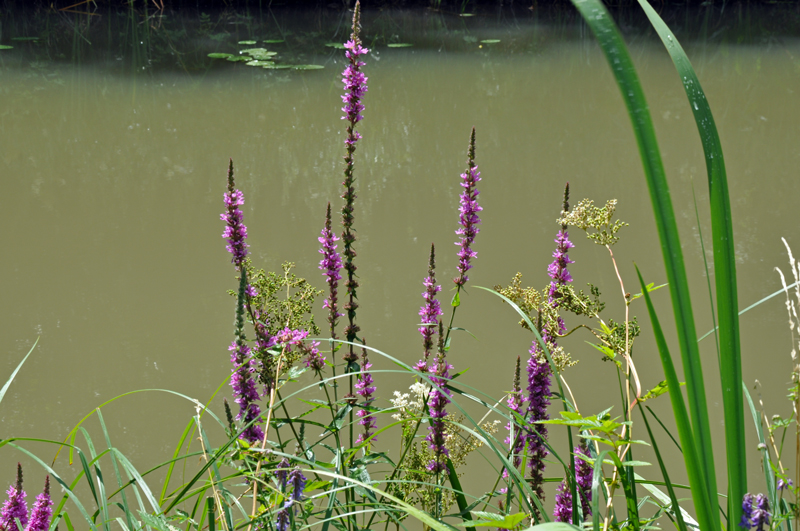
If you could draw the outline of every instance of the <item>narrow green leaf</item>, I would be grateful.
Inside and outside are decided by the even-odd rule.
[[[210,53],[209,52],[208,57],[216,59],[225,59],[233,56],[233,54],[229,53]]]
[[[386,47],[393,48],[400,48],[411,47],[414,45],[410,43],[391,43],[386,45],[388,46]]]
[[[38,343],[39,337],[38,337],[29,351],[18,365],[4,385],[2,389],[0,389],[0,403],[2,402],[3,398],[11,384],[14,379],[19,371]]]
[[[456,307],[460,306],[460,298],[459,291],[456,291],[456,292],[451,301],[451,305],[452,307]]]
[[[448,479],[452,487],[459,509],[461,515],[464,520],[472,521],[472,516],[469,511],[467,501],[464,492],[457,474],[456,469],[451,460],[450,457],[447,457]],[[467,522],[461,525],[467,526],[467,529],[473,529]]]

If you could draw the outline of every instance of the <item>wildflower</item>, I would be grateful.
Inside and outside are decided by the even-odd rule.
[[[371,438],[377,425],[376,420],[369,408],[374,400],[373,394],[377,388],[373,385],[374,381],[369,371],[372,365],[368,358],[367,349],[362,348],[362,358],[361,371],[359,375],[359,379],[355,386],[357,390],[357,394],[363,398],[363,409],[358,410],[357,414],[361,419],[358,423],[364,427],[364,432],[357,437],[356,445]],[[376,438],[371,439],[376,441]]]
[[[525,440],[521,426],[512,418],[506,427],[509,432],[508,436],[505,440],[512,452],[512,462],[514,467],[517,468],[521,465],[521,455],[523,451]],[[508,394],[507,405],[510,411],[519,415],[524,415],[522,408],[524,399],[521,392],[520,379],[521,360],[518,355],[516,363],[512,392]],[[503,474],[504,479],[508,477],[508,471],[504,469]]]
[[[16,484],[10,486],[6,493],[8,497],[0,512],[0,529],[7,531],[23,531],[17,527],[15,519],[18,519],[24,528],[28,522],[28,510],[26,500],[26,494],[23,488],[23,481],[22,468],[20,463],[18,463]]]
[[[433,346],[433,337],[436,331],[434,326],[438,324],[438,317],[444,314],[441,309],[440,303],[436,298],[436,293],[442,290],[441,285],[436,285],[435,274],[435,251],[434,246],[432,243],[429,262],[428,275],[423,282],[426,289],[422,294],[425,301],[419,312],[421,319],[421,323],[429,326],[422,326],[418,330],[422,336],[424,352],[423,358],[413,367],[420,372],[427,372],[430,353]]]
[[[32,509],[30,520],[25,531],[46,531],[49,527],[52,511],[51,506],[54,504],[50,497],[50,487],[49,476],[46,476],[44,491],[36,497],[36,501]]]
[[[764,531],[765,527],[768,528],[770,524],[769,504],[767,498],[764,494],[759,494],[754,496],[748,492],[743,498],[742,508],[743,512],[742,519],[739,525],[746,529],[754,528],[758,531]]]
[[[345,201],[342,211],[343,231],[342,236],[343,244],[344,268],[347,272],[346,284],[348,299],[344,306],[348,319],[348,324],[345,328],[346,340],[353,343],[360,328],[355,322],[356,311],[358,307],[356,292],[359,284],[355,276],[356,267],[353,261],[356,255],[353,245],[356,238],[352,230],[355,194],[353,171],[354,167],[354,154],[357,141],[362,137],[353,127],[364,117],[360,114],[364,109],[361,99],[367,90],[367,79],[359,69],[366,64],[359,58],[370,51],[362,47],[359,35],[360,27],[360,2],[355,3],[351,39],[345,44],[346,56],[349,62],[343,73],[345,93],[342,97],[345,105],[342,109],[344,113],[343,119],[348,120],[347,133],[345,141],[346,148],[345,163],[345,179],[343,183],[345,191],[342,197]],[[348,362],[355,362],[357,357],[351,344],[344,358]]]
[[[527,438],[529,473],[531,480],[531,489],[536,493],[540,500],[544,500],[543,484],[544,460],[549,453],[544,443],[547,436],[547,428],[545,424],[535,424],[539,421],[548,419],[547,408],[550,403],[550,368],[546,359],[537,352],[538,344],[534,343],[530,350],[531,356],[527,365],[528,375],[528,401],[527,416],[529,424],[532,428],[529,432]]]
[[[287,481],[289,486],[291,487],[291,500],[295,502],[300,502],[303,498],[303,491],[304,491],[307,479],[302,473],[299,467],[295,467],[288,475]]]
[[[276,517],[276,522],[275,526],[277,531],[288,531],[290,526],[290,510],[292,506],[292,502],[288,500],[285,504],[277,514]]]
[[[280,483],[282,492],[286,490],[287,484],[290,464],[287,458],[283,458],[278,465],[275,473],[276,477]]]
[[[454,279],[454,283],[460,288],[468,281],[467,271],[472,268],[471,259],[477,257],[477,253],[471,249],[475,238],[480,229],[476,226],[481,222],[478,214],[482,209],[477,202],[478,192],[476,188],[477,183],[481,180],[480,175],[474,162],[475,154],[475,130],[473,126],[468,151],[468,167],[466,172],[461,175],[463,191],[460,197],[459,218],[460,228],[456,230],[456,234],[460,235],[460,241],[455,243],[461,247],[459,254],[459,263],[458,268],[459,276]]]
[[[590,505],[591,499],[591,485],[593,470],[591,465],[582,459],[576,457],[575,462],[575,480],[577,484],[577,493],[581,501],[581,508],[584,520],[592,514]],[[571,522],[572,518],[572,507],[573,503],[571,487],[566,479],[561,482],[557,489],[556,500],[554,511],[554,519],[559,522]],[[583,445],[575,447],[574,451],[576,455],[589,456],[587,448]]]
[[[310,368],[318,373],[325,367],[325,358],[320,353],[318,349],[320,343],[318,341],[314,341],[309,345],[304,345],[303,348],[307,351],[307,356],[305,362],[306,367]]]
[[[554,519],[558,522],[571,522],[572,518],[572,498],[569,485],[565,478],[559,485],[556,490],[554,513]]]
[[[226,207],[226,211],[220,217],[227,224],[222,236],[228,240],[227,250],[233,255],[232,262],[237,269],[241,269],[248,252],[247,250],[249,246],[244,241],[247,237],[247,229],[243,222],[243,214],[239,207],[244,204],[244,197],[241,191],[235,189],[234,178],[234,172],[232,159],[230,159],[228,174],[228,184],[227,191],[224,195],[224,200]],[[253,294],[255,289],[250,288]]]
[[[268,322],[266,314],[257,308],[253,308],[254,328],[256,339],[256,351],[253,355],[259,360],[260,366],[259,375],[261,382],[265,384],[264,396],[269,396],[274,385],[274,359],[267,351],[277,343],[276,337],[270,335],[268,328]]]
[[[787,488],[793,487],[793,483],[791,479],[786,480],[782,479],[778,479],[777,484],[777,489],[779,490],[783,490]]]
[[[743,498],[742,509],[742,518],[738,526],[748,529],[752,526],[752,521],[753,503],[754,497],[751,493],[746,493]]]
[[[341,278],[340,271],[342,267],[342,262],[335,243],[339,239],[333,232],[331,226],[331,210],[330,203],[328,203],[325,224],[320,237],[318,239],[322,246],[319,252],[323,254],[323,258],[320,262],[319,269],[323,271],[323,276],[327,277],[327,282],[329,286],[329,297],[323,302],[323,308],[328,308],[329,312],[328,321],[330,325],[331,338],[336,340],[335,329],[339,317],[344,315],[338,312],[338,282]]]
[[[436,365],[430,368],[430,372],[436,376],[430,377],[435,386],[430,392],[428,405],[430,413],[430,420],[429,433],[425,440],[429,442],[429,447],[434,453],[434,457],[427,466],[428,471],[435,474],[448,473],[446,462],[449,452],[445,445],[446,436],[444,419],[447,415],[446,406],[450,401],[445,386],[450,377],[449,370],[453,367],[446,362],[443,335],[443,326],[440,321],[439,330],[438,355]]]
[[[235,339],[227,350],[231,351],[231,362],[234,366],[230,384],[233,390],[236,403],[240,406],[240,410],[236,418],[248,426],[240,436],[241,439],[254,443],[264,438],[264,432],[254,421],[260,417],[261,411],[256,402],[260,397],[256,387],[254,375],[258,368],[258,360],[251,355],[251,349],[246,343],[244,331],[244,301],[247,282],[245,269],[241,269],[241,273],[235,325]]]

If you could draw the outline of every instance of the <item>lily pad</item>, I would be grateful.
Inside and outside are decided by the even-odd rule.
[[[249,66],[270,66],[274,64],[272,61],[254,60],[253,60],[246,63],[245,64]]]
[[[296,70],[313,70],[322,69],[325,67],[321,65],[305,64],[307,65],[292,65],[291,67]]]
[[[268,39],[268,40],[261,41],[266,44],[277,44],[285,42],[285,40],[283,39]]]
[[[209,52],[208,57],[216,59],[223,59],[232,57],[232,54],[228,53],[210,53]]]
[[[470,17],[475,16],[474,14],[470,13],[463,13],[458,16],[465,17]]]
[[[501,42],[501,40],[497,39],[483,39],[485,40],[481,40],[480,43],[485,44],[495,44]]]
[[[234,62],[244,62],[252,60],[252,58],[248,56],[232,56],[227,58],[227,61]]]
[[[238,44],[243,45],[252,45],[257,44],[257,41],[251,40],[247,40],[243,41],[239,41]]]
[[[5,45],[0,45],[0,50],[11,49],[13,48],[13,46]]]
[[[391,43],[387,45],[387,46],[391,48],[398,48],[411,47],[414,45],[410,43]]]
[[[268,60],[272,57],[278,54],[276,53],[278,52],[274,52],[268,51],[270,52],[260,53],[252,53],[250,54],[253,59],[260,60]]]
[[[270,65],[266,65],[262,67],[265,69],[287,69],[291,68],[291,65],[279,65],[274,64]]]
[[[247,54],[251,55],[258,54],[264,54],[268,52],[269,51],[265,48],[252,48],[248,49],[240,50],[239,54]]]
[[[344,44],[336,42],[332,42],[330,43],[326,43],[325,46],[327,47],[331,47],[337,49],[345,49]]]

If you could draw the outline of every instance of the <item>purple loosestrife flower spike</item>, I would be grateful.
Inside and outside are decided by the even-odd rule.
[[[348,121],[347,134],[345,141],[346,148],[344,178],[343,184],[345,191],[342,197],[345,201],[342,211],[343,232],[342,237],[343,244],[344,268],[347,272],[347,279],[345,283],[349,300],[344,305],[348,321],[345,331],[346,340],[352,343],[356,340],[360,327],[355,323],[356,311],[358,307],[356,291],[359,285],[355,275],[356,267],[353,261],[356,255],[353,245],[356,238],[352,229],[354,218],[354,201],[356,197],[354,185],[354,154],[357,142],[362,136],[353,128],[362,119],[361,112],[364,108],[361,100],[367,89],[367,79],[359,69],[366,64],[359,58],[370,51],[362,47],[359,35],[360,27],[360,3],[356,2],[354,10],[351,40],[345,43],[346,55],[349,62],[343,73],[345,93],[342,97],[345,104],[343,108],[344,119]],[[349,345],[348,352],[343,356],[347,362],[355,362],[357,358],[353,345]]]
[[[288,475],[288,484],[291,489],[291,500],[294,502],[301,502],[303,499],[303,492],[305,488],[307,479],[302,473],[299,467],[295,467]]]
[[[477,254],[472,248],[475,237],[481,230],[476,226],[481,222],[478,213],[483,209],[478,205],[477,198],[479,193],[475,187],[481,179],[474,161],[475,157],[475,130],[473,126],[468,151],[468,167],[466,173],[460,175],[462,180],[461,185],[464,189],[460,197],[459,218],[460,228],[456,230],[456,234],[460,235],[460,241],[455,243],[461,247],[458,254],[459,258],[458,272],[459,276],[454,279],[454,283],[460,288],[468,281],[467,271],[472,268],[471,261]]]
[[[23,527],[28,523],[28,510],[26,500],[26,494],[23,488],[23,481],[22,468],[20,463],[18,463],[16,484],[10,486],[6,493],[8,498],[0,511],[0,528],[4,531],[23,531],[17,527],[15,519],[19,519]]]
[[[228,244],[226,248],[233,256],[232,262],[237,269],[241,269],[247,255],[249,246],[244,241],[247,237],[247,229],[243,222],[243,214],[239,207],[244,204],[244,197],[241,191],[235,189],[234,178],[234,171],[232,159],[229,160],[228,181],[227,191],[224,195],[224,200],[226,207],[226,211],[220,216],[222,220],[226,222],[226,227],[222,236],[228,240]]]
[[[363,398],[363,409],[358,410],[357,414],[360,419],[359,424],[364,427],[364,432],[357,437],[356,444],[366,441],[372,436],[377,426],[376,419],[370,410],[371,405],[374,400],[373,394],[377,388],[373,385],[374,381],[369,370],[372,365],[369,360],[366,348],[362,348],[362,358],[361,371],[359,375],[359,379],[355,386],[358,395]],[[377,438],[373,438],[372,441],[377,441]]]
[[[557,486],[554,510],[554,514],[553,514],[555,521],[562,522],[571,523],[572,519],[572,499],[569,484],[565,479]]]
[[[328,202],[325,224],[321,235],[318,239],[322,246],[319,252],[323,254],[323,258],[320,262],[319,269],[322,270],[329,287],[329,295],[323,304],[323,308],[329,308],[329,313],[328,320],[330,327],[330,337],[336,340],[335,328],[338,322],[338,317],[345,315],[338,311],[338,282],[341,278],[340,271],[342,267],[342,262],[335,243],[339,238],[333,233],[331,223],[331,206]]]
[[[260,417],[261,411],[256,402],[260,397],[257,390],[254,376],[258,368],[258,362],[251,354],[250,348],[246,343],[244,331],[244,309],[245,293],[247,284],[246,271],[242,268],[238,295],[235,328],[235,339],[229,348],[231,352],[231,361],[234,367],[230,385],[233,389],[236,403],[241,407],[236,419],[247,425]],[[262,429],[255,421],[240,435],[241,439],[254,443],[261,440],[265,435]]]
[[[515,468],[519,468],[526,438],[525,437],[522,427],[512,418],[506,427],[509,433],[505,440],[512,452],[512,463]],[[523,404],[524,399],[520,388],[521,360],[518,355],[516,362],[512,392],[508,394],[507,403],[508,408],[513,412],[524,417]],[[508,477],[508,471],[504,469],[503,474],[504,479]]]
[[[433,347],[433,337],[436,332],[436,326],[439,322],[438,317],[444,314],[441,309],[440,302],[436,298],[436,293],[442,290],[441,286],[436,284],[435,273],[435,250],[434,245],[432,242],[429,262],[428,275],[423,282],[426,289],[422,294],[425,302],[420,309],[419,314],[421,318],[421,323],[429,326],[423,326],[418,329],[422,336],[424,353],[422,359],[413,367],[420,372],[428,372],[428,366],[431,350]]]
[[[430,368],[431,380],[435,385],[430,391],[428,404],[430,415],[430,421],[429,432],[425,440],[429,442],[429,447],[434,453],[434,457],[427,466],[428,471],[434,474],[448,474],[449,472],[446,462],[449,452],[445,445],[446,440],[445,419],[447,414],[446,406],[449,402],[448,391],[444,388],[450,377],[449,370],[453,367],[446,362],[443,333],[443,326],[440,321],[439,326],[438,354],[435,366]]]
[[[46,476],[44,491],[36,497],[36,501],[32,509],[30,520],[25,531],[47,531],[49,527],[52,514],[52,507],[53,503],[50,497],[50,487],[49,476]]]
[[[593,470],[589,463],[579,458],[575,458],[575,479],[577,483],[577,492],[581,500],[581,509],[585,520],[592,514],[590,506],[591,498],[591,486]],[[556,502],[553,516],[556,521],[568,523],[572,521],[572,508],[573,504],[571,488],[569,483],[566,479],[562,481],[557,489]],[[588,451],[583,444],[574,448],[574,454],[589,457]]]

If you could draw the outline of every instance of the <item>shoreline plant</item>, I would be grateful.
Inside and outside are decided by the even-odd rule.
[[[79,456],[81,471],[71,484],[13,438],[0,443],[32,457],[50,474],[29,515],[19,467],[0,514],[0,531],[51,531],[62,523],[73,530],[69,500],[92,531],[121,527],[125,531],[303,530],[366,531],[389,526],[449,531],[455,526],[521,530],[529,527],[602,530],[649,529],[667,519],[681,531],[732,529],[800,531],[796,480],[782,462],[783,440],[793,425],[800,456],[798,342],[800,287],[794,301],[782,276],[793,340],[791,415],[770,419],[757,411],[742,379],[730,206],[721,147],[708,103],[685,53],[647,1],[639,0],[684,80],[706,155],[711,201],[718,349],[726,441],[726,497],[718,490],[705,388],[681,247],[668,188],[644,94],[618,30],[600,0],[573,0],[607,57],[630,114],[652,200],[667,273],[687,389],[686,400],[650,295],[661,286],[646,284],[637,268],[640,294],[628,291],[612,250],[625,223],[615,219],[616,199],[599,208],[588,198],[570,206],[570,187],[565,185],[547,286],[523,288],[521,272],[493,290],[470,284],[468,273],[476,264],[475,238],[481,230],[475,127],[471,129],[458,206],[456,269],[448,318],[437,296],[435,244],[431,245],[417,330],[422,338],[422,356],[415,365],[367,344],[357,320],[359,284],[356,263],[356,146],[363,138],[356,128],[365,109],[367,48],[362,45],[359,1],[354,4],[351,36],[345,45],[343,116],[346,126],[340,237],[334,231],[330,201],[318,241],[328,298],[317,306],[322,291],[292,272],[294,264],[285,262],[280,273],[256,269],[250,256],[243,210],[244,192],[236,188],[233,160],[229,160],[221,220],[236,279],[230,385],[239,412],[232,412],[226,400],[224,421],[200,401],[174,393],[192,402],[196,413],[184,430],[173,459],[141,474],[111,443],[100,407],[94,412],[102,428],[107,448],[98,452],[82,420],[64,442],[46,441]],[[499,298],[532,336],[523,389],[522,357],[514,352],[507,360],[513,386],[499,398],[463,383],[457,371],[456,315],[469,286],[475,292]],[[591,339],[592,354],[617,373],[621,411],[579,406],[564,374],[580,361],[563,348],[574,333]],[[599,289],[588,282],[588,293],[576,288],[569,266],[580,251],[570,238],[569,229],[578,229],[608,252],[624,306],[623,319],[606,318]],[[670,431],[645,402],[669,394],[696,518],[683,508],[648,421],[653,418]],[[645,304],[666,379],[646,390],[633,362],[634,343],[643,330],[629,309],[639,298]],[[747,490],[743,411],[747,399],[759,438],[767,494],[752,494]],[[466,493],[459,480],[474,452],[480,452],[493,469],[478,493]],[[651,446],[663,477],[643,477],[645,463],[634,458],[634,446]],[[384,401],[377,393],[380,379],[403,382],[392,400]],[[81,480],[88,482],[94,508],[86,508],[74,491]],[[65,493],[52,511],[50,475]],[[322,337],[313,312],[327,312],[328,337]],[[546,510],[545,482],[558,483],[551,510]],[[567,450],[558,451],[551,436],[557,428],[566,434]],[[155,471],[167,473],[160,492],[147,483]],[[382,445],[391,434],[399,435],[397,456]],[[227,441],[214,447],[207,431],[212,425]],[[795,286],[800,285],[800,269],[788,250]],[[468,412],[474,405],[486,411],[480,419]],[[26,357],[0,392],[1,400]],[[86,452],[75,443],[78,433],[86,440]],[[336,335],[340,317],[344,319],[343,339]],[[378,357],[393,369],[375,369]],[[110,461],[113,475],[104,476],[102,469]],[[339,280],[345,281],[340,302]]]

